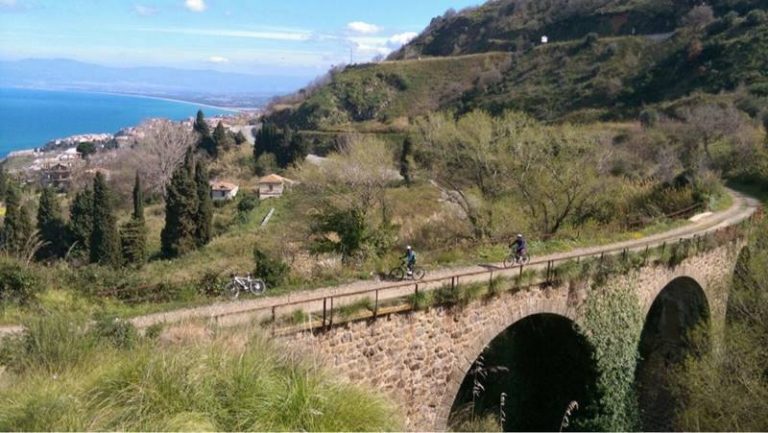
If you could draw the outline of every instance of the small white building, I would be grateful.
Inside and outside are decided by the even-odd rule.
[[[239,186],[228,182],[218,181],[210,181],[211,189],[211,197],[213,201],[222,201],[231,200],[235,198],[239,190]]]
[[[547,44],[548,42],[548,36],[544,35],[541,38],[541,43],[543,44]]]
[[[259,198],[261,199],[279,197],[284,193],[287,187],[289,187],[295,183],[295,181],[285,178],[276,174],[270,174],[259,179],[258,184]]]

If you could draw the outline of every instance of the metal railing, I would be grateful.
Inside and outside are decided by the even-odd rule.
[[[350,305],[349,299],[373,299],[372,314],[365,319],[378,319],[383,300],[390,301],[409,298],[431,288],[449,287],[454,290],[465,280],[487,274],[489,283],[493,281],[494,276],[516,274],[522,277],[525,269],[546,269],[544,281],[537,284],[551,281],[554,276],[557,264],[575,260],[579,261],[590,258],[596,258],[601,262],[608,256],[621,254],[625,259],[630,252],[643,251],[643,263],[646,264],[652,248],[660,248],[662,256],[667,248],[691,240],[698,246],[705,236],[711,235],[718,239],[737,240],[744,234],[741,230],[743,224],[748,224],[761,216],[761,212],[756,212],[740,223],[717,229],[710,228],[701,232],[681,236],[671,243],[669,238],[645,242],[629,247],[610,247],[589,253],[573,254],[566,254],[558,258],[534,260],[526,265],[516,265],[510,268],[502,268],[490,265],[488,269],[459,273],[417,281],[411,281],[345,293],[321,296],[240,310],[232,312],[223,312],[209,317],[216,322],[225,317],[239,315],[259,316],[271,324],[271,333],[275,335],[281,312],[300,306],[307,308],[303,313],[322,313],[316,326],[311,324],[299,327],[294,326],[294,332],[322,329],[329,329],[334,326],[334,313],[346,305]],[[394,296],[381,296],[392,292]],[[482,282],[475,278],[475,282]]]

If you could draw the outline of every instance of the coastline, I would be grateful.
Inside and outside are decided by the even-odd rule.
[[[164,101],[210,108],[235,113],[239,113],[245,111],[255,111],[263,109],[259,107],[234,107],[220,106],[189,100],[153,95],[148,95],[136,93],[129,93],[110,91],[86,90],[79,89],[51,88],[28,86],[22,86],[2,85],[0,88],[17,89],[58,92],[72,92],[118,96],[131,97]]]

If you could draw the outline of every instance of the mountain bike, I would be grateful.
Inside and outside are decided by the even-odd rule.
[[[394,268],[387,274],[387,279],[395,281],[401,281],[407,279],[415,280],[419,280],[423,279],[426,273],[421,267],[414,266],[412,272],[409,272],[407,264],[404,261]]]
[[[508,268],[513,266],[522,265],[528,264],[530,260],[530,256],[527,251],[523,251],[520,255],[517,251],[513,251],[504,259],[503,264],[504,268]]]
[[[266,289],[266,285],[264,281],[260,279],[251,277],[249,274],[244,277],[233,275],[231,281],[225,286],[224,291],[233,299],[237,299],[241,291],[242,292],[249,292],[255,295],[261,295]]]

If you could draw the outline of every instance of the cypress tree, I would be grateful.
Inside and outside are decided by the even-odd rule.
[[[71,234],[72,240],[76,245],[78,250],[83,251],[88,251],[90,247],[90,240],[93,227],[93,194],[91,190],[86,189],[77,193],[74,198],[70,207],[70,223],[69,230]]]
[[[143,193],[139,174],[137,170],[133,192],[133,205],[134,209],[131,218],[121,229],[121,249],[124,262],[129,265],[140,266],[146,261],[146,227],[144,218],[143,199]]]
[[[66,252],[67,246],[67,232],[60,205],[55,192],[51,187],[44,188],[40,196],[37,217],[37,228],[44,244],[38,251],[36,256],[40,259],[44,259],[56,257],[63,257]]]
[[[93,206],[92,210],[93,220],[93,224],[90,241],[90,261],[93,263],[106,264],[117,267],[121,264],[118,232],[113,209],[112,197],[104,176],[101,172],[97,172],[93,185]]]
[[[167,258],[177,257],[195,249],[197,243],[195,239],[197,232],[196,216],[198,208],[197,189],[193,177],[194,170],[192,149],[188,149],[183,165],[179,166],[174,172],[166,192],[166,206],[165,225],[161,233],[162,254]]]
[[[235,141],[233,137],[229,131],[225,129],[221,121],[219,121],[213,133],[213,137],[215,153],[217,153],[220,151],[227,151],[231,149],[235,145]]]
[[[19,256],[24,253],[25,248],[33,232],[33,228],[28,209],[22,205],[21,193],[16,185],[9,185],[6,194],[6,213],[2,232],[3,244],[4,249],[9,253],[13,255]]]
[[[197,193],[196,232],[196,238],[198,247],[205,245],[212,239],[212,232],[213,206],[211,195],[211,189],[207,171],[202,161],[198,161],[195,168],[195,181]]]
[[[205,150],[210,155],[216,157],[216,143],[213,138],[209,127],[206,121],[202,110],[198,110],[195,121],[193,124],[193,130],[200,135],[200,139],[198,143],[198,148]]]
[[[406,137],[403,142],[399,159],[399,169],[400,173],[403,178],[406,185],[410,187],[412,180],[410,170],[410,156],[412,152],[412,143],[409,137]]]

